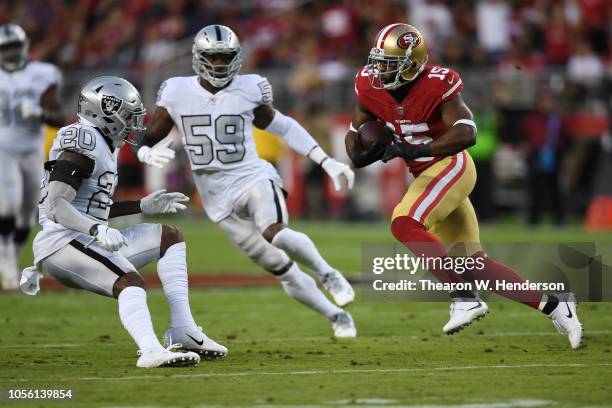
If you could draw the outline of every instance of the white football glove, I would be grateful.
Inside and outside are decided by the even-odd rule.
[[[182,204],[189,201],[189,197],[179,192],[167,193],[165,189],[162,189],[150,194],[140,200],[140,206],[143,214],[152,215],[156,214],[175,213],[180,210],[187,209],[186,205]]]
[[[343,175],[347,181],[348,189],[353,189],[355,175],[351,168],[347,165],[343,163],[337,161],[330,157],[323,161],[321,166],[326,172],[332,180],[334,187],[336,191],[340,191],[341,187],[341,176]]]
[[[23,119],[37,118],[43,115],[43,111],[42,107],[38,104],[31,100],[27,99],[22,101],[21,106],[20,104],[21,115]]]
[[[94,237],[104,248],[111,252],[114,252],[118,250],[123,246],[127,246],[127,240],[125,236],[123,236],[119,230],[107,226],[98,223],[96,233]]]
[[[175,157],[175,151],[169,147],[172,143],[172,139],[162,144],[158,144],[152,147],[144,146],[140,147],[137,152],[137,156],[139,160],[143,163],[156,167],[160,168],[164,168],[167,163]]]

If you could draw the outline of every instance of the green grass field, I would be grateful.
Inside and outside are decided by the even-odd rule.
[[[612,304],[581,304],[579,310],[585,327],[585,347],[572,352],[565,336],[558,335],[549,320],[524,306],[498,302],[491,303],[492,314],[454,337],[441,335],[441,328],[448,318],[448,304],[370,301],[359,300],[349,307],[358,325],[359,338],[339,341],[332,339],[330,325],[323,318],[286,297],[279,287],[264,288],[194,289],[191,293],[192,309],[199,323],[204,325],[208,335],[225,344],[231,351],[225,360],[203,361],[197,368],[145,370],[135,368],[136,347],[120,325],[114,300],[76,291],[48,291],[31,298],[17,293],[0,295],[0,405],[21,407],[40,406],[119,407],[281,405],[320,406],[420,406],[459,405],[479,408],[521,406],[606,406],[612,404],[612,318]],[[237,252],[218,229],[205,221],[168,220],[182,227],[188,244],[190,270],[195,273],[265,274]],[[294,227],[308,233],[331,263],[348,272],[358,274],[362,242],[392,242],[386,224],[295,223]],[[577,227],[528,230],[516,225],[483,227],[483,241],[612,241],[612,234],[589,235]],[[25,389],[73,389],[72,401],[8,402],[7,389]],[[149,303],[158,335],[167,328],[168,309],[161,290],[150,290]]]

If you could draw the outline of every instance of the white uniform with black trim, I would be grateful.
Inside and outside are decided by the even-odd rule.
[[[287,211],[282,189],[282,181],[276,169],[268,162],[258,157],[253,137],[254,108],[264,104],[271,104],[273,100],[272,89],[266,78],[253,74],[236,76],[228,86],[213,94],[202,87],[196,76],[170,78],[162,84],[158,92],[157,105],[166,109],[172,118],[182,137],[183,144],[190,160],[195,182],[208,217],[220,226],[238,248],[265,269],[274,273],[281,271],[291,262],[286,254],[266,241],[261,234],[271,223],[288,223]]]
[[[41,200],[39,204],[39,222],[42,229],[35,237],[33,247],[36,265],[42,265],[46,271],[67,285],[81,288],[112,297],[112,287],[116,279],[124,273],[135,272],[142,266],[158,258],[161,241],[161,224],[141,224],[121,230],[129,243],[116,252],[109,252],[90,236],[67,228],[47,218],[45,211],[45,202],[50,172],[46,169],[41,188]],[[85,124],[77,123],[60,129],[50,152],[50,161],[56,160],[62,151],[72,151],[91,158],[95,163],[94,169],[90,177],[83,179],[72,205],[82,214],[100,224],[107,224],[114,191],[117,184],[117,161],[118,149],[114,149],[96,128]]]
[[[254,109],[259,105],[271,103],[273,98],[270,84],[263,76],[253,75],[237,75],[228,86],[215,94],[211,94],[199,84],[197,76],[170,78],[162,84],[158,93],[157,105],[166,109],[172,118],[182,137],[185,149],[189,157],[194,176],[195,183],[201,196],[206,213],[213,222],[218,222],[231,214],[234,206],[243,194],[259,180],[272,180],[281,187],[282,183],[278,173],[270,163],[258,157],[253,136]],[[272,199],[270,205],[275,206]]]
[[[0,217],[17,217],[17,226],[28,226],[35,210],[40,180],[42,173],[43,151],[43,122],[41,117],[25,119],[22,116],[21,106],[24,101],[40,106],[42,94],[52,86],[61,84],[61,75],[59,70],[52,64],[31,61],[23,69],[12,72],[7,72],[0,69]]]

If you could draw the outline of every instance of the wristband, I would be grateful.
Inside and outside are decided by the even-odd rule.
[[[328,157],[328,155],[317,145],[309,152],[307,156],[312,160],[319,165],[321,165]]]
[[[473,120],[465,119],[459,119],[452,125],[454,126],[458,124],[464,124],[473,127],[476,131],[477,129],[477,127],[474,121]]]

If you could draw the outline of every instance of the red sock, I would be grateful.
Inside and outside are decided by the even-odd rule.
[[[529,291],[496,289],[495,284],[496,281],[505,281],[508,283],[522,283],[526,281],[511,268],[488,257],[481,250],[473,255],[473,257],[484,257],[484,268],[480,270],[476,268],[465,272],[462,277],[468,281],[481,280],[489,280],[489,287],[492,291],[505,297],[532,307],[538,309],[544,295],[542,292],[533,290]]]
[[[446,251],[440,240],[434,235],[427,231],[423,225],[408,216],[402,216],[397,218],[392,222],[391,229],[392,233],[396,239],[402,243],[416,256],[423,255],[430,258],[438,257],[443,258],[446,256]],[[461,278],[452,270],[433,268],[429,270],[441,283],[457,283],[462,282]]]

